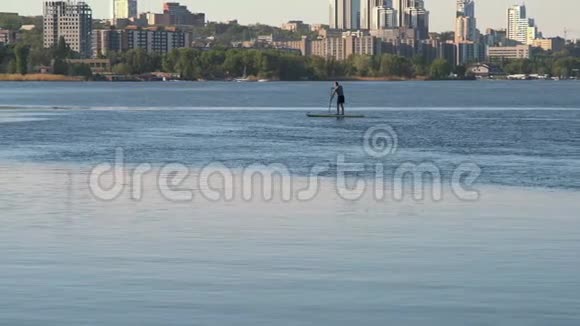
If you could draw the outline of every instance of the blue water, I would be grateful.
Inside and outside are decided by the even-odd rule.
[[[349,108],[369,118],[357,120],[306,119],[305,112],[328,110],[329,83],[0,83],[0,325],[355,325],[580,325],[580,221],[578,217],[580,181],[580,82],[451,82],[345,83]],[[199,199],[184,204],[161,199],[152,183],[145,184],[145,199],[136,202],[124,195],[108,203],[92,197],[87,183],[89,170],[98,163],[113,162],[117,148],[123,149],[127,163],[181,163],[195,169],[216,161],[237,169],[257,163],[286,165],[301,184],[314,164],[330,164],[319,197],[309,202],[252,201],[210,202]],[[388,172],[406,162],[429,162],[440,168],[446,181],[459,163],[470,162],[483,168],[475,186],[482,196],[478,201],[466,202],[448,195],[441,201],[377,201],[367,197],[355,202],[338,198],[332,188],[337,154],[369,167],[382,162]],[[389,124],[398,136],[398,151],[383,158],[372,158],[363,151],[363,135],[368,128]],[[359,172],[361,178],[371,178],[371,171]]]
[[[0,84],[1,106],[21,108],[0,112],[0,119],[25,111],[27,121],[2,124],[0,157],[27,162],[62,162],[82,164],[92,164],[113,160],[116,148],[124,149],[127,162],[140,163],[158,163],[177,162],[194,166],[201,166],[219,160],[230,167],[241,167],[256,163],[282,163],[298,174],[307,174],[313,164],[336,162],[336,155],[343,154],[357,162],[370,164],[376,161],[362,151],[363,135],[368,128],[386,124],[394,128],[399,140],[398,152],[382,160],[389,167],[397,167],[403,162],[435,162],[445,173],[461,162],[476,162],[484,171],[478,182],[487,184],[574,189],[580,188],[580,83],[522,82],[418,83],[360,83],[346,84],[353,110],[367,114],[369,119],[338,121],[305,119],[305,111],[326,111],[327,83],[282,83],[260,84],[214,83],[94,84]],[[43,109],[33,108],[42,103]]]

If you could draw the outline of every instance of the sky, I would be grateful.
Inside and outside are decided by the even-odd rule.
[[[209,21],[223,21],[233,19],[239,19],[240,23],[247,24],[258,22],[277,26],[288,20],[303,20],[310,23],[328,23],[328,0],[181,0],[180,2],[187,5],[193,12],[205,12]],[[580,0],[525,0],[528,9],[528,16],[535,18],[537,24],[546,36],[562,35],[565,28],[569,30],[569,37],[580,38],[580,19],[577,18],[580,13]],[[523,0],[476,0],[477,8],[478,28],[484,32],[486,28],[505,28],[507,8],[513,4],[522,2]],[[431,13],[431,30],[437,32],[450,30],[454,29],[455,0],[425,0],[426,6]],[[0,0],[0,12],[18,12],[24,15],[39,15],[42,11],[42,0]],[[110,14],[111,0],[86,0],[93,8],[96,18],[108,18]],[[163,0],[139,0],[139,11],[161,11]]]

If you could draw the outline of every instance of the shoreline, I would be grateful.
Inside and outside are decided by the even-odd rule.
[[[116,82],[160,82],[160,80],[152,80],[140,79],[139,76],[125,76],[127,79],[114,80],[100,79],[90,80],[86,80],[82,77],[51,74],[28,74],[24,75],[16,74],[0,74],[0,82]],[[419,76],[412,78],[394,76],[384,77],[344,77],[329,78],[320,80],[281,80],[275,79],[267,80],[267,82],[330,82],[334,81],[351,82],[393,82],[416,81],[447,81],[450,79],[439,80],[435,79],[431,79],[425,76]],[[235,82],[235,80],[225,79],[197,80],[188,80],[174,79],[167,82]],[[253,79],[246,82],[254,83],[260,81],[257,79]],[[451,79],[459,81],[468,81],[468,79]]]
[[[61,82],[65,81],[70,82],[84,82],[85,80],[81,77],[76,77],[60,75],[50,74],[29,74],[25,75],[17,74],[0,74],[0,81],[5,82]]]
[[[16,74],[0,74],[0,82],[83,82],[81,83],[91,82],[104,83],[102,82],[115,83],[125,83],[129,82],[138,83],[165,82],[189,82],[193,83],[214,82],[229,82],[236,83],[236,80],[226,79],[208,79],[190,80],[174,79],[165,81],[159,80],[150,80],[139,78],[139,76],[124,76],[128,78],[116,80],[100,79],[101,78],[87,80],[83,77],[77,76],[70,76],[50,74],[28,74],[24,75]],[[488,81],[534,81],[533,79],[529,80],[496,79],[492,78],[459,78],[433,79],[426,76],[419,76],[412,78],[393,76],[388,77],[339,77],[316,80],[280,80],[276,79],[266,80],[266,83],[285,82],[332,82],[336,81],[343,82],[419,82],[423,81],[430,82],[461,81],[469,82],[481,80]],[[259,83],[258,79],[255,80],[251,79],[242,83]],[[563,81],[570,81],[565,79]]]

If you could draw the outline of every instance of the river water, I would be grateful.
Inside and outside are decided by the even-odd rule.
[[[0,325],[353,325],[578,325],[580,321],[580,218],[580,84],[573,82],[481,82],[345,83],[348,111],[365,114],[365,119],[307,119],[305,113],[328,111],[329,83],[0,83]],[[305,200],[274,197],[270,202],[256,195],[245,198],[239,181],[215,190],[232,189],[232,200],[210,200],[199,181],[204,167],[213,163],[232,170],[235,176],[250,168],[284,167],[290,175],[295,189],[308,187],[313,166],[326,166],[319,174],[319,192]],[[427,165],[441,174],[442,198],[413,199],[407,186],[403,198],[396,198],[397,181],[398,167]],[[91,178],[97,166],[122,163],[126,167],[119,194],[106,200],[95,193]],[[349,178],[367,183],[364,195],[348,200],[339,190],[341,160],[361,165],[359,171]],[[167,163],[188,169],[189,179],[168,195],[161,184]],[[363,137],[372,128],[387,132],[388,153],[374,156]],[[380,199],[370,190],[379,164],[384,171],[384,186],[388,195]],[[145,164],[152,166],[139,188],[130,177],[133,167]],[[453,178],[461,166],[479,171],[473,183]],[[476,198],[453,191],[458,184]],[[176,200],[175,193],[192,194],[191,198]]]

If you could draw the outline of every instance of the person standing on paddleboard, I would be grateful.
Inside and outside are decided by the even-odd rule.
[[[345,107],[344,109],[345,103],[345,98],[343,86],[338,83],[340,82],[335,82],[335,86],[333,90],[332,96],[332,100],[336,94],[337,98],[337,115],[344,115],[345,113]]]

